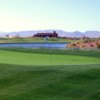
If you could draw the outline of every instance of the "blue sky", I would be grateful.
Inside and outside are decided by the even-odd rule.
[[[0,31],[13,31],[30,30],[34,30],[41,29],[39,30],[46,29],[61,29],[67,31],[74,31],[78,30],[79,31],[96,30],[100,31],[100,0],[0,0]]]

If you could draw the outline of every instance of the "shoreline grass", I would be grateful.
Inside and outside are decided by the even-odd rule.
[[[92,49],[88,50],[88,49],[83,50],[79,49],[52,49],[40,48],[36,49],[32,48],[15,48],[17,47],[13,48],[14,47],[10,48],[12,47],[9,47],[5,48],[0,48],[0,50],[10,51],[17,52],[31,53],[36,53],[40,54],[38,53],[43,54],[49,54],[62,55],[77,55],[84,56],[88,56],[93,57],[91,56],[96,57],[100,57],[100,50],[98,49],[94,49],[96,50]]]
[[[44,38],[34,38],[36,37],[32,38],[34,37],[24,38],[19,38],[21,37],[17,38],[0,38],[0,43],[21,43],[19,42],[24,43],[37,42],[69,42],[73,40],[61,38],[49,38],[48,40],[44,40]]]

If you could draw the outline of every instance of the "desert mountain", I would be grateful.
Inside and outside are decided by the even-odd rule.
[[[0,32],[0,37],[6,37],[4,36],[8,35],[12,37],[15,36],[26,37],[30,37],[37,33],[53,33],[51,32],[56,31],[57,32],[59,37],[84,37],[85,36],[91,38],[100,38],[100,32],[98,31],[91,31],[81,32],[77,31],[73,32],[68,32],[61,30],[35,30],[31,31],[26,31],[12,32]]]

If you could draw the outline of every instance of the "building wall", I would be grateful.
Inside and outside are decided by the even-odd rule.
[[[38,33],[33,36],[36,37],[48,37],[46,36],[51,37],[58,37],[58,35],[55,31],[52,33]]]

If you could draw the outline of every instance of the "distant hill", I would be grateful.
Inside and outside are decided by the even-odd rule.
[[[100,31],[88,31],[84,33],[85,35],[86,36],[91,38],[95,38],[100,37]]]
[[[0,37],[5,37],[8,33],[10,37],[16,36],[25,37],[30,37],[37,33],[42,33],[40,32],[45,33],[46,32],[47,33],[55,31],[57,32],[59,37],[84,37],[85,36],[91,38],[100,38],[100,31],[91,31],[81,32],[77,31],[73,32],[68,32],[61,30],[35,30],[31,31],[26,31],[12,32],[7,32],[9,33],[5,32],[0,32]]]

